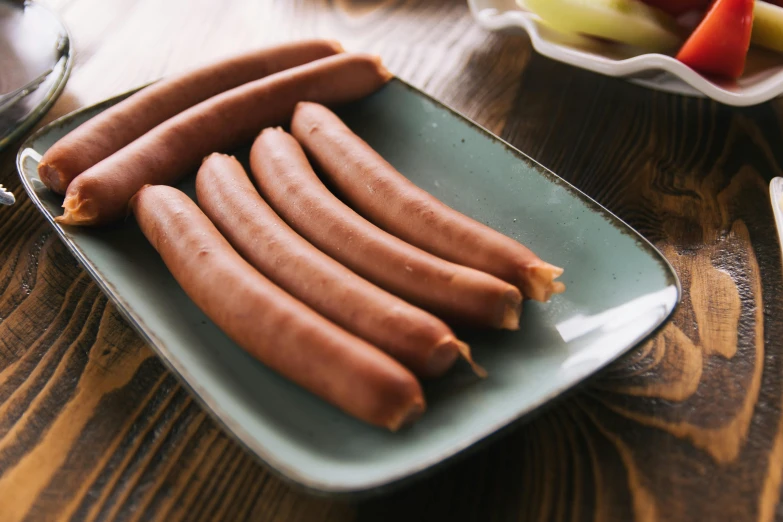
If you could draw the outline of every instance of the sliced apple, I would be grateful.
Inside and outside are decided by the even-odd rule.
[[[751,38],[752,44],[780,52],[783,52],[783,8],[763,1],[757,0],[754,9],[754,19]]]
[[[606,39],[631,45],[652,51],[667,52],[676,51],[682,41],[678,27],[674,19],[665,13],[638,0],[517,0],[520,6],[532,12],[545,21],[547,25],[559,31],[577,33]]]

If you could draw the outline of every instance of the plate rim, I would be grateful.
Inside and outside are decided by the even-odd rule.
[[[197,384],[185,367],[180,366],[164,344],[159,341],[121,296],[92,265],[88,257],[76,244],[64,228],[56,223],[25,174],[24,162],[33,143],[59,126],[89,111],[100,109],[102,111],[154,82],[151,82],[74,111],[55,120],[30,135],[21,145],[16,157],[17,170],[27,195],[49,223],[77,260],[114,304],[122,315],[217,424],[232,438],[268,470],[285,482],[314,495],[346,499],[361,499],[392,491],[411,481],[417,480],[437,471],[512,430],[558,398],[574,390],[620,357],[652,336],[668,323],[681,302],[682,290],[680,279],[668,259],[648,240],[637,231],[588,195],[535,160],[473,120],[396,76],[389,81],[398,83],[476,129],[530,165],[549,181],[563,187],[587,203],[591,210],[605,216],[610,225],[633,236],[639,246],[655,259],[667,276],[668,286],[675,289],[674,301],[666,315],[637,339],[611,356],[606,362],[575,378],[567,386],[555,388],[551,393],[504,420],[474,434],[461,444],[451,446],[412,467],[364,483],[359,487],[352,484],[334,483],[312,478],[288,467],[262,445],[254,444],[254,437],[221,408],[210,400],[208,391]]]
[[[527,33],[535,50],[543,56],[565,64],[611,77],[624,78],[632,83],[658,91],[693,97],[706,97],[729,106],[746,107],[761,104],[783,95],[783,70],[751,87],[746,88],[750,92],[740,93],[731,91],[720,87],[673,57],[658,53],[646,53],[620,60],[596,57],[577,49],[552,42],[542,37],[538,27],[531,14],[520,9],[514,12],[483,15],[479,6],[480,0],[467,0],[472,17],[484,29],[492,31],[521,28]],[[645,78],[631,78],[635,74],[654,71],[667,73],[695,92],[657,87]]]

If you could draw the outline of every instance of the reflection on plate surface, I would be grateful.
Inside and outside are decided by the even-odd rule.
[[[582,193],[500,140],[400,80],[394,80],[376,94],[337,110],[346,123],[413,181],[453,207],[526,244],[545,259],[564,267],[567,291],[546,304],[526,302],[519,332],[457,331],[472,346],[476,360],[490,372],[487,380],[476,379],[465,366],[425,386],[429,409],[417,424],[395,435],[357,422],[266,369],[236,346],[200,312],[179,287],[131,218],[119,226],[101,229],[63,228],[52,223],[63,201],[40,185],[35,167],[41,154],[64,133],[122,98],[113,99],[64,118],[39,131],[23,145],[17,161],[25,188],[55,230],[131,323],[225,427],[251,451],[286,478],[318,492],[352,494],[380,491],[443,461],[514,422],[583,380],[634,346],[669,317],[679,298],[679,283],[669,264],[648,242]],[[192,177],[179,186],[192,197],[194,193]],[[246,160],[247,150],[235,152],[240,160]]]

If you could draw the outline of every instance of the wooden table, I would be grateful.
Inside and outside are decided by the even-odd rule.
[[[359,503],[313,498],[282,484],[222,432],[132,330],[68,252],[22,192],[14,167],[15,146],[0,155],[0,181],[17,195],[17,204],[0,212],[0,520],[93,520],[436,521],[578,521],[783,520],[780,496],[783,471],[783,275],[767,192],[769,178],[780,174],[783,153],[781,101],[741,110],[648,90],[555,63],[534,54],[525,35],[490,35],[473,24],[463,0],[304,0],[214,2],[183,0],[47,0],[63,17],[73,33],[77,59],[72,77],[47,121],[157,77],[263,43],[318,35],[341,39],[348,49],[378,52],[394,72],[481,123],[575,184],[652,240],[677,269],[685,294],[671,325],[566,399],[478,452],[395,494]]]

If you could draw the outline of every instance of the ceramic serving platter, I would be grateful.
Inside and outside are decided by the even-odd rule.
[[[625,78],[634,83],[657,90],[691,96],[708,97],[727,105],[746,106],[760,104],[783,94],[783,56],[753,47],[749,53],[745,73],[738,81],[723,81],[707,78],[670,56],[656,53],[646,53],[634,49],[575,35],[566,35],[552,30],[542,25],[534,15],[518,6],[516,0],[467,0],[474,19],[484,28],[491,31],[524,31],[529,35],[532,45],[540,54],[557,61],[605,75]]]
[[[680,298],[680,284],[670,265],[645,239],[589,198],[506,143],[400,80],[393,80],[376,94],[338,110],[348,124],[414,182],[455,208],[524,243],[546,259],[565,268],[567,291],[546,304],[526,303],[519,332],[457,331],[473,347],[476,360],[488,370],[489,377],[481,381],[462,366],[441,380],[424,384],[429,409],[417,424],[394,434],[358,422],[270,371],[235,345],[187,298],[131,218],[116,226],[102,229],[63,228],[53,222],[63,200],[43,187],[35,171],[41,155],[62,135],[118,101],[121,96],[64,117],[41,130],[24,143],[18,155],[18,166],[26,191],[63,241],[135,328],[223,426],[274,471],[314,492],[334,494],[354,494],[382,491],[451,458],[565,392],[634,346],[667,320]],[[179,187],[193,197],[193,179],[187,179]]]

